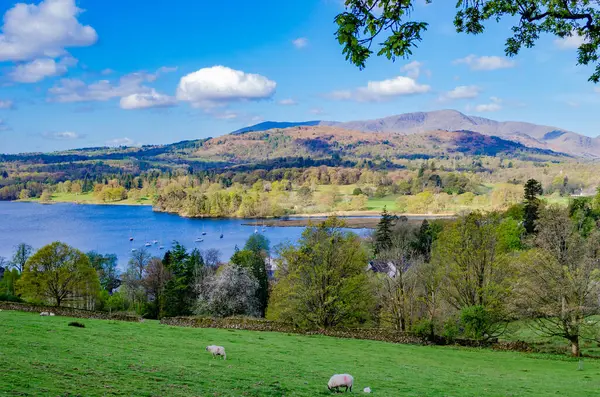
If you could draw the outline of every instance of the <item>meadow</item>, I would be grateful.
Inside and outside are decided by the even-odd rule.
[[[0,315],[0,395],[19,396],[315,396],[331,394],[325,386],[331,374],[347,372],[355,376],[354,394],[363,394],[362,389],[368,385],[376,396],[587,396],[600,395],[600,361],[586,360],[583,370],[578,370],[578,361],[559,356],[447,347],[397,345],[379,342],[232,330],[175,328],[162,325],[155,321],[139,323],[93,320],[79,320],[87,327],[79,328],[66,326],[72,319],[61,317],[41,317],[35,314],[3,311]],[[211,343],[226,346],[228,361],[212,358],[203,348]]]

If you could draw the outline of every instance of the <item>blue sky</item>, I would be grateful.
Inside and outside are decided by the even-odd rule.
[[[586,80],[592,69],[576,66],[577,37],[560,41],[544,36],[535,47],[510,60],[503,56],[504,42],[510,31],[510,20],[491,25],[484,35],[474,37],[453,32],[453,1],[418,5],[413,16],[431,23],[428,32],[410,60],[370,59],[363,72],[345,60],[335,39],[333,17],[343,9],[341,0],[246,1],[210,2],[191,0],[152,1],[148,0],[26,0],[22,2],[1,1],[0,9],[5,21],[0,30],[0,152],[46,151],[105,145],[166,143],[219,135],[265,120],[298,121],[319,119],[343,121],[382,117],[407,112],[451,108],[470,114],[501,120],[516,120],[556,126],[591,136],[600,135],[597,111],[600,100],[600,90]]]

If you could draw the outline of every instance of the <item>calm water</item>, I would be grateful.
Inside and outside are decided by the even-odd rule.
[[[37,249],[54,241],[64,242],[86,252],[92,250],[102,253],[117,254],[121,268],[128,261],[132,249],[144,248],[146,242],[160,241],[147,248],[153,255],[162,256],[165,252],[158,249],[161,244],[167,249],[175,239],[189,249],[195,247],[202,249],[216,248],[221,251],[221,260],[228,260],[233,253],[236,245],[242,247],[249,236],[254,233],[255,227],[241,225],[252,221],[240,219],[188,219],[173,215],[153,212],[149,206],[116,206],[61,204],[45,205],[33,203],[0,202],[0,256],[11,258],[14,245],[25,242]],[[285,242],[296,243],[304,228],[298,227],[263,228],[259,223],[258,230],[270,240],[272,247]],[[365,234],[366,230],[354,230],[361,235]],[[194,242],[199,237],[203,238],[204,242]],[[218,238],[222,231],[224,239]],[[134,237],[134,241],[130,242],[129,237]]]

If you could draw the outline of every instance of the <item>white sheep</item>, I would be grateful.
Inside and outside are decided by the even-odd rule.
[[[353,383],[353,377],[348,374],[334,374],[330,379],[328,383],[328,389],[332,392],[334,388],[338,392],[340,387],[345,387],[346,393],[348,390],[352,391]]]
[[[48,316],[51,314],[48,312],[42,312],[41,311],[40,316]]]
[[[370,387],[365,387],[363,391],[365,392],[363,393],[371,393],[371,391]]]
[[[214,359],[217,356],[222,356],[225,361],[226,359],[226,355],[225,348],[221,346],[211,345],[206,347],[206,351],[212,353]]]
[[[55,316],[55,313],[51,312],[49,312],[49,316]]]

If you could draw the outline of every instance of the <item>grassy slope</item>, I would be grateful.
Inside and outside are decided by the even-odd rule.
[[[376,396],[497,396],[600,395],[596,379],[600,373],[600,361],[586,361],[585,371],[577,371],[577,362],[553,356],[539,356],[508,352],[399,345],[377,342],[227,330],[172,328],[153,322],[140,324],[90,320],[83,320],[87,327],[83,329],[66,326],[71,319],[5,311],[0,313],[0,395],[165,396],[309,396],[330,395],[325,386],[330,374],[348,372],[355,376],[355,392],[361,392],[363,387],[370,386]],[[202,349],[212,343],[225,345],[229,356],[228,361],[214,360]]]
[[[152,205],[152,201],[146,197],[141,198],[137,200],[131,199],[129,198],[121,201],[115,202],[111,202],[105,203],[101,201],[92,193],[79,194],[71,193],[53,193],[51,203],[68,203],[91,204],[125,205]],[[38,202],[40,200],[37,198],[33,199],[27,200],[26,201]]]

